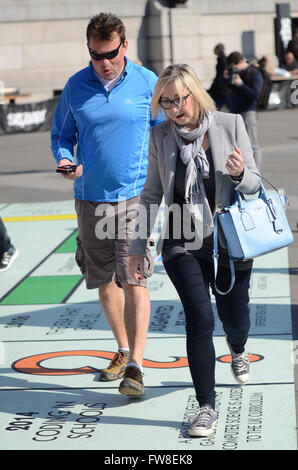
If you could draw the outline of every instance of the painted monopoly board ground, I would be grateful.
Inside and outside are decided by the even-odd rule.
[[[6,225],[11,238],[21,254],[9,271],[0,274],[0,449],[5,450],[19,449],[46,450],[93,450],[158,449],[188,452],[210,450],[297,450],[291,307],[288,267],[288,252],[286,248],[255,260],[250,292],[251,306],[251,331],[247,346],[252,368],[252,376],[249,384],[242,388],[235,383],[230,371],[230,359],[223,331],[215,310],[216,381],[218,424],[215,433],[207,438],[190,438],[187,433],[188,426],[198,410],[186,358],[184,313],[178,297],[165,272],[160,259],[156,257],[154,274],[150,279],[151,316],[144,362],[145,397],[136,399],[118,394],[118,382],[103,383],[98,381],[99,371],[108,364],[115,351],[116,345],[99,303],[96,290],[87,290],[74,258],[76,243],[77,226],[72,201],[0,205],[0,214]],[[158,223],[153,234],[157,237]]]

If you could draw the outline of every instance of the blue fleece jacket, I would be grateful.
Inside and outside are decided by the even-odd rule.
[[[57,163],[64,157],[75,163],[83,165],[83,175],[74,182],[74,194],[75,198],[84,200],[113,202],[121,200],[126,200],[139,195],[143,187],[146,177],[149,135],[151,126],[159,123],[161,119],[152,122],[150,112],[151,98],[157,79],[156,75],[147,69],[130,61],[126,58],[126,67],[117,85],[108,93],[100,81],[94,70],[92,65],[80,71],[69,79],[61,95],[54,118],[51,133],[52,151]],[[77,143],[76,156],[73,151]]]

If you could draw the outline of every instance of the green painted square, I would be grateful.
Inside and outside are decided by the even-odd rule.
[[[61,244],[55,252],[56,253],[75,253],[77,248],[77,245],[76,238],[78,235],[78,231],[75,231],[70,237]]]
[[[1,303],[1,305],[15,305],[48,304],[52,304],[61,303],[82,278],[80,275],[72,275],[68,276],[50,276],[28,277],[7,296]]]

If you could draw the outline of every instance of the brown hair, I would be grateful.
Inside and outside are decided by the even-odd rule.
[[[87,42],[89,43],[91,36],[97,40],[102,40],[104,41],[112,39],[117,34],[118,34],[122,44],[125,40],[125,35],[126,29],[121,19],[115,15],[110,13],[101,13],[96,15],[91,18],[87,27],[86,36],[87,34]]]
[[[227,58],[227,65],[229,66],[233,65],[237,65],[244,59],[243,56],[240,52],[236,51],[235,51],[231,53],[230,54]]]

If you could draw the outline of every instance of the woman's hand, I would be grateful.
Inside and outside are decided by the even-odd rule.
[[[129,266],[129,271],[130,277],[137,281],[138,283],[142,280],[144,279],[144,261],[145,257],[142,255],[130,255]]]
[[[226,163],[226,167],[228,172],[231,176],[236,178],[242,176],[242,174],[244,170],[244,162],[242,153],[240,149],[235,145],[234,147],[234,151],[228,156]]]

